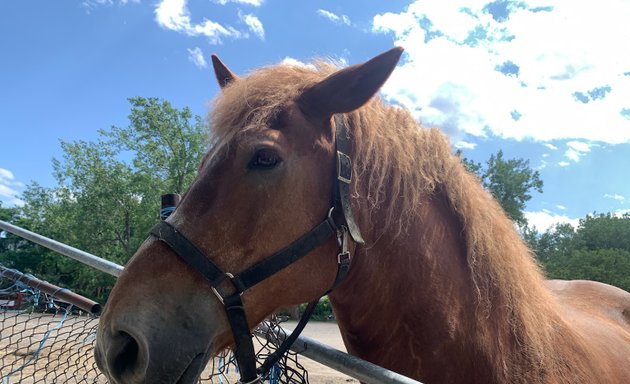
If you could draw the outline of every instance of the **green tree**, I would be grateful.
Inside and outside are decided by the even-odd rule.
[[[2,263],[6,255],[16,247],[15,241],[9,233],[4,231],[0,228],[0,263]],[[6,208],[2,206],[2,201],[0,201],[0,220],[11,223],[16,220],[17,216],[17,208]]]
[[[183,193],[188,187],[194,178],[202,156],[207,146],[207,128],[200,116],[194,116],[187,106],[180,111],[173,107],[169,102],[155,98],[147,98],[137,97],[129,99],[132,107],[129,119],[131,124],[125,128],[114,127],[109,131],[100,131],[103,136],[110,138],[112,146],[125,151],[130,151],[135,154],[132,162],[134,171],[139,175],[151,178],[154,189],[160,181],[162,190],[172,193]]]
[[[476,174],[480,179],[485,188],[491,193],[504,209],[508,216],[522,228],[528,224],[524,214],[525,205],[531,198],[531,191],[536,191],[542,194],[543,182],[540,178],[539,172],[531,169],[529,165],[529,161],[524,159],[504,159],[503,151],[499,150],[496,154],[492,154],[485,165],[472,161],[461,156],[461,151],[456,152],[462,159],[464,166],[471,172]]]
[[[630,251],[630,213],[620,215],[616,215],[609,213],[604,214],[588,215],[580,220],[575,241],[577,247],[590,250],[605,249],[618,249]]]
[[[598,281],[614,285],[623,289],[630,291],[630,214],[620,215],[608,214],[589,215],[579,221],[577,228],[573,228],[570,224],[559,224],[543,233],[529,234],[526,238],[546,271],[549,278],[572,279],[585,279]]]
[[[549,277],[563,279],[584,279],[602,282],[616,286],[630,292],[630,252],[619,249],[598,249],[594,250],[582,249],[577,249],[566,255],[558,254],[556,258],[552,258],[545,264]]]
[[[17,214],[17,210],[16,208],[12,208],[2,207],[3,203],[0,199],[0,220],[8,222],[10,222],[15,219],[15,218]]]
[[[28,186],[23,196],[24,203],[21,226],[112,261],[124,264],[146,237],[147,232],[159,217],[160,194],[185,191],[194,178],[207,144],[207,128],[202,119],[193,115],[187,107],[179,111],[166,101],[155,98],[129,98],[131,104],[130,123],[126,128],[113,127],[109,130],[101,130],[99,139],[95,141],[61,142],[64,157],[53,160],[54,176],[58,185],[54,188],[45,188],[35,183]],[[113,286],[113,278],[37,246],[27,247],[36,258],[25,258],[21,255],[8,256],[13,266],[93,298],[97,287]]]

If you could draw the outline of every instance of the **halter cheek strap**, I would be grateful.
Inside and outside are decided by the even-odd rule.
[[[348,247],[349,235],[356,243],[363,244],[363,239],[352,214],[350,188],[352,177],[352,164],[349,155],[349,141],[347,131],[340,119],[335,119],[337,127],[336,134],[336,180],[333,192],[332,206],[324,220],[310,231],[286,247],[258,263],[235,275],[222,271],[207,255],[169,223],[164,221],[160,222],[151,229],[150,234],[170,247],[184,262],[203,276],[209,283],[214,293],[224,306],[232,331],[235,343],[235,352],[241,376],[240,382],[244,384],[257,382],[261,377],[265,377],[271,368],[290,347],[306,325],[319,299],[309,303],[301,319],[292,333],[275,352],[268,357],[259,369],[256,369],[256,358],[251,335],[241,296],[248,289],[299,260],[335,235],[339,246],[336,277],[331,287],[324,295],[328,294],[343,281],[350,268],[351,257]],[[341,217],[341,224],[337,223],[333,217]]]
[[[345,223],[354,242],[360,244],[364,244],[364,240],[361,235],[360,230],[356,222],[352,212],[351,193],[350,188],[353,176],[353,169],[350,155],[350,140],[348,136],[349,133],[341,117],[335,115],[336,131],[337,166],[336,168],[337,186],[334,190],[335,206],[341,207]]]

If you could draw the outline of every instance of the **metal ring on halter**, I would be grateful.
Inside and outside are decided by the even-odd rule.
[[[226,303],[224,303],[224,299],[223,297],[216,288],[215,286],[211,286],[211,290],[223,305]],[[231,281],[234,279],[234,275],[228,272],[227,272],[223,274]],[[239,296],[243,294],[243,292],[238,292]],[[246,384],[248,383],[243,383]]]

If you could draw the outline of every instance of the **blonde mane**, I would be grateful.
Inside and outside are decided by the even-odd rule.
[[[407,111],[384,103],[380,98],[376,97],[358,110],[343,116],[355,144],[355,172],[359,181],[355,186],[355,194],[362,194],[371,212],[386,212],[385,227],[393,227],[398,235],[403,234],[409,221],[431,195],[442,194],[461,223],[467,251],[466,256],[478,302],[478,309],[475,314],[479,332],[477,343],[496,359],[497,375],[507,381],[520,382],[522,378],[538,377],[542,383],[562,377],[579,377],[580,365],[556,360],[557,343],[563,338],[576,336],[561,333],[566,329],[557,313],[555,301],[545,287],[543,274],[511,222],[501,208],[481,186],[478,179],[465,170],[459,158],[453,154],[447,139],[439,130],[422,128]],[[210,154],[216,154],[236,136],[265,124],[284,105],[295,98],[307,87],[320,81],[339,68],[321,61],[315,64],[316,68],[283,65],[258,69],[244,79],[225,88],[215,103],[211,118],[215,144]],[[512,335],[511,342],[495,337],[497,330]],[[536,372],[520,372],[518,367],[528,367]],[[359,190],[359,184],[367,186],[367,191]]]

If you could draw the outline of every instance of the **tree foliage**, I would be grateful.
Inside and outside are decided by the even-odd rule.
[[[168,102],[155,98],[130,98],[131,108],[128,126],[99,131],[100,137],[95,141],[61,142],[64,157],[52,160],[57,187],[47,189],[36,183],[29,185],[23,195],[24,205],[19,216],[18,225],[120,264],[124,264],[144,240],[149,229],[159,217],[160,195],[164,193],[179,193],[185,190],[194,178],[206,145],[207,126],[199,116],[193,116],[188,107],[178,111]],[[37,246],[21,241],[14,251],[0,254],[0,262],[64,286],[91,297],[96,297],[96,292],[113,285],[113,278]]]
[[[503,208],[509,217],[521,227],[525,227],[528,224],[524,214],[525,204],[532,198],[531,192],[536,191],[542,194],[543,182],[540,178],[539,172],[531,169],[529,165],[529,161],[521,158],[515,159],[505,159],[502,149],[495,154],[492,154],[485,165],[472,161],[461,156],[461,151],[456,152],[462,159],[464,166],[471,172],[476,174],[480,179],[484,187],[490,192]]]
[[[618,215],[608,214],[589,215],[579,221],[577,228],[573,228],[570,224],[559,224],[541,234],[533,232],[527,238],[528,242],[542,264],[550,278],[569,279],[584,279],[604,282],[621,288],[630,291],[630,214]]]

